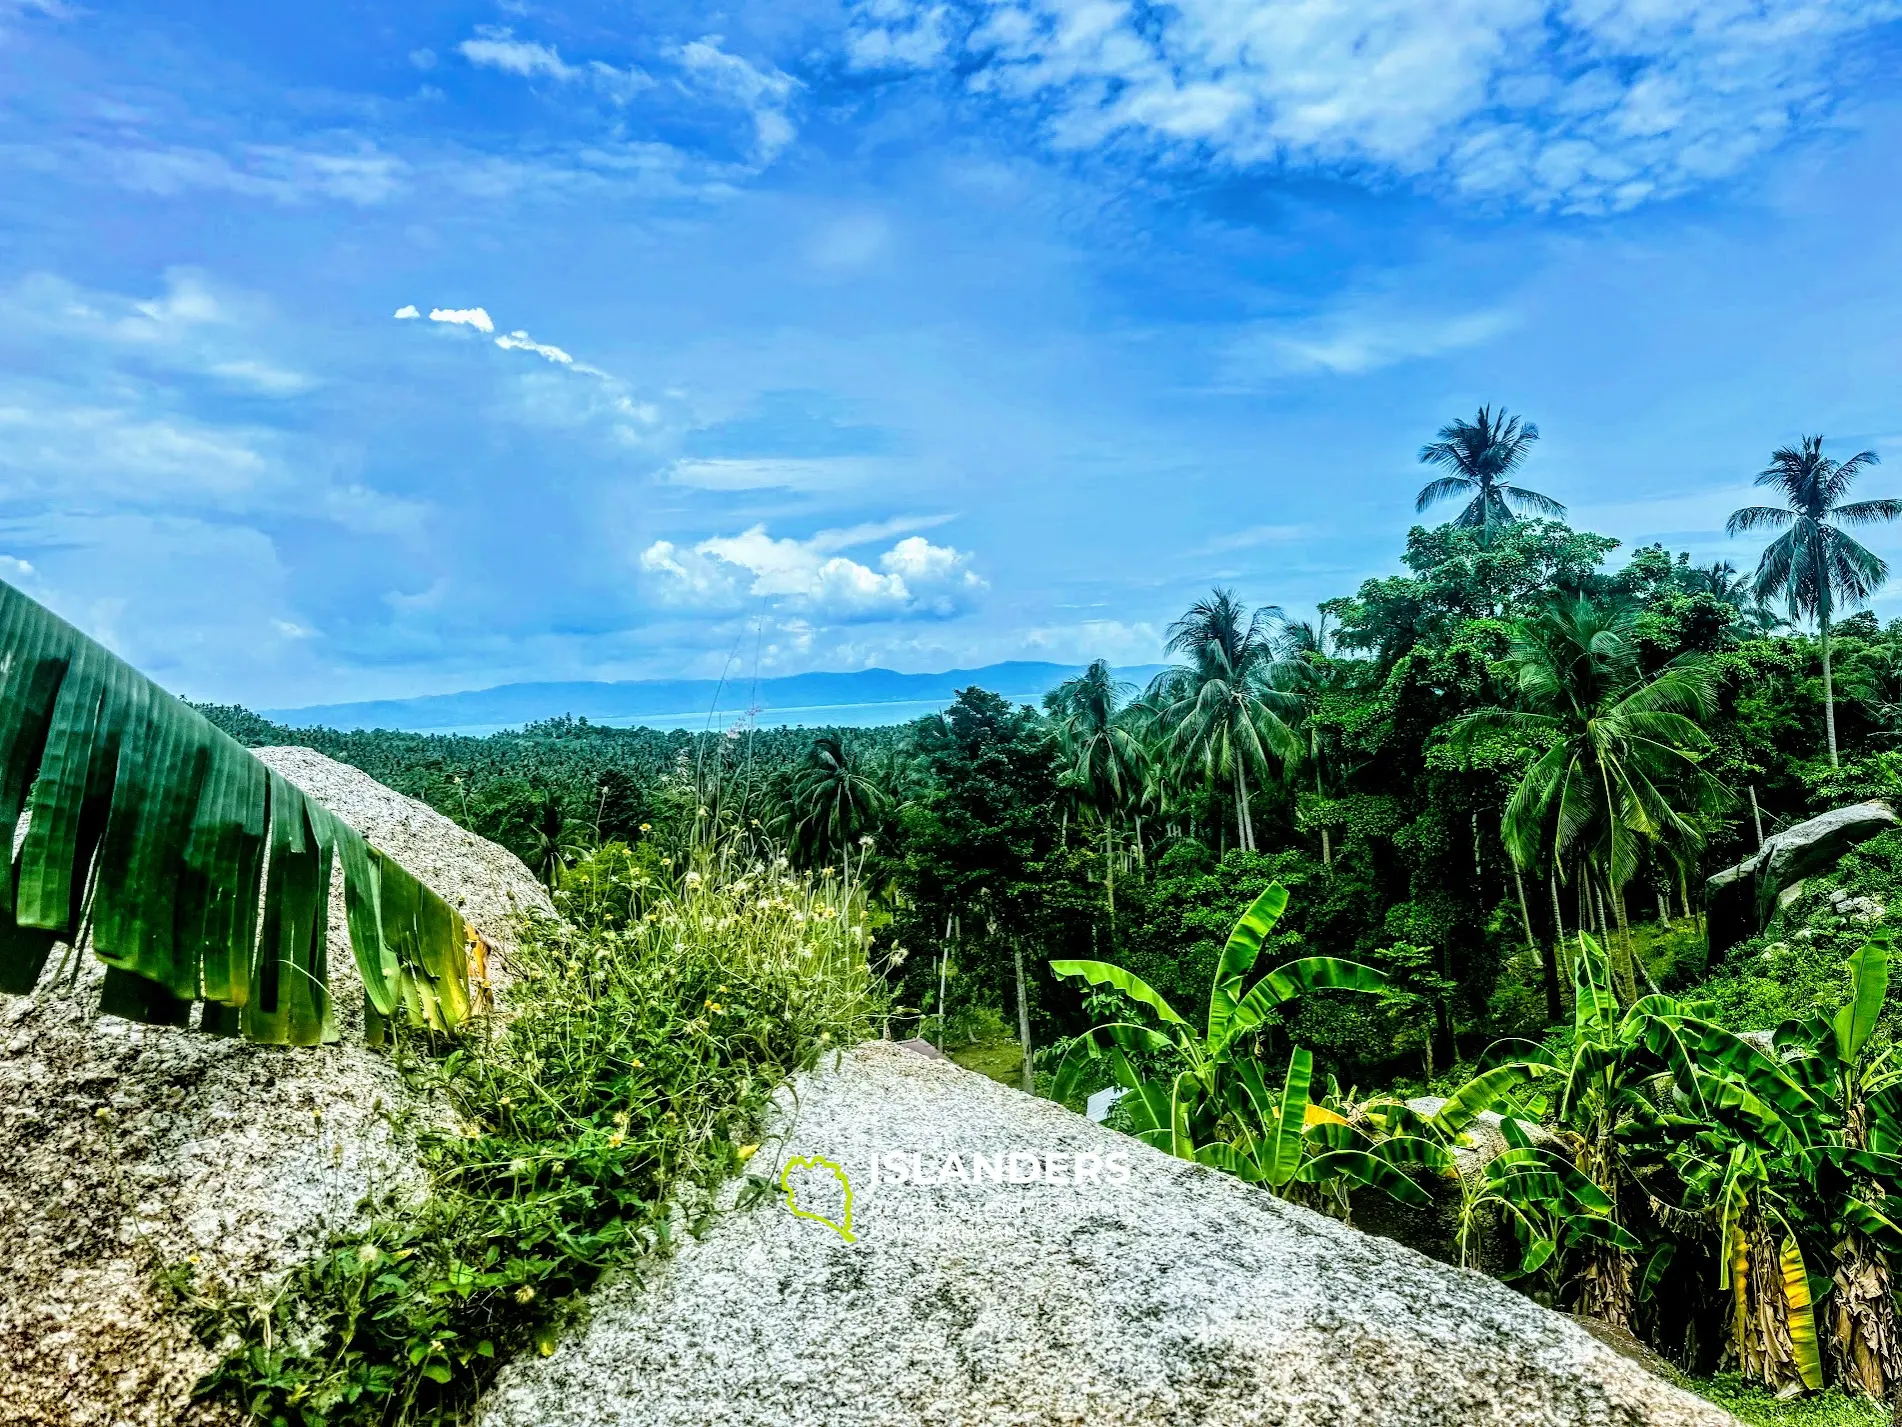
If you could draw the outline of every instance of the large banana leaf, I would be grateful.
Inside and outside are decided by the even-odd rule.
[[[1419,1209],[1431,1208],[1432,1200],[1428,1194],[1397,1168],[1367,1152],[1353,1149],[1339,1149],[1305,1159],[1295,1176],[1303,1182],[1320,1183],[1337,1178],[1380,1190],[1401,1203]]]
[[[1845,1065],[1853,1065],[1875,1029],[1885,1003],[1889,977],[1890,945],[1888,936],[1880,936],[1863,944],[1849,959],[1853,999],[1838,1011],[1832,1023],[1837,1058]]]
[[[1211,1045],[1226,1041],[1228,1020],[1240,1001],[1241,987],[1259,955],[1263,943],[1284,912],[1288,901],[1288,892],[1276,882],[1263,891],[1237,921],[1226,943],[1213,978],[1206,1029],[1206,1040]]]
[[[1428,1123],[1433,1129],[1450,1138],[1458,1136],[1483,1112],[1490,1109],[1509,1091],[1536,1078],[1553,1073],[1552,1067],[1533,1061],[1516,1061],[1493,1067],[1470,1079],[1460,1086],[1431,1117]]]
[[[1300,1164],[1312,1076],[1312,1055],[1307,1049],[1297,1046],[1292,1051],[1279,1106],[1272,1127],[1272,1133],[1266,1137],[1264,1164],[1270,1182],[1278,1186],[1291,1181]]]
[[[366,990],[366,1026],[374,1039],[400,1006],[414,1023],[445,1027],[467,1014],[467,928],[458,914],[383,853],[192,710],[22,593],[0,581],[0,825],[19,848],[0,884],[0,989],[22,994],[36,985],[54,943],[87,941],[107,967],[101,1007],[111,1013],[158,1024],[185,1025],[194,1001],[204,1001],[201,1029],[306,1046],[335,1036],[327,963],[329,891],[334,868],[342,870],[353,953]]]
[[[1329,989],[1376,993],[1392,989],[1392,983],[1380,972],[1363,964],[1330,957],[1309,957],[1293,960],[1271,970],[1247,994],[1224,1020],[1221,1037],[1210,1039],[1209,1054],[1217,1057],[1229,1043],[1261,1023],[1271,1009],[1294,1000],[1310,991]]]
[[[1151,1007],[1164,1022],[1179,1025],[1188,1024],[1169,1005],[1165,999],[1138,976],[1112,964],[1093,960],[1053,960],[1050,964],[1053,973],[1059,976],[1081,976],[1093,985],[1107,985],[1136,1001]]]

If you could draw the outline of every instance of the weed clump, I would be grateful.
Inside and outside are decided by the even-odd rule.
[[[615,896],[576,899],[566,908],[579,922],[538,924],[524,936],[505,1013],[455,1039],[402,1042],[394,1052],[409,1079],[451,1110],[456,1124],[420,1135],[432,1190],[422,1205],[374,1204],[365,1228],[339,1238],[260,1301],[235,1301],[198,1292],[188,1266],[167,1272],[204,1340],[225,1354],[197,1392],[272,1427],[379,1427],[460,1420],[507,1357],[548,1351],[600,1275],[665,1248],[682,1223],[697,1232],[712,1213],[713,1191],[748,1160],[769,1095],[792,1073],[874,1031],[885,1008],[868,963],[864,899],[848,879],[807,879],[778,864],[708,857],[680,876],[629,878],[627,869],[591,869],[624,882]]]

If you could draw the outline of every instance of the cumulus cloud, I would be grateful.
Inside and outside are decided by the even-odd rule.
[[[465,325],[487,334],[493,333],[494,325],[490,316],[482,306],[466,309],[434,308],[429,314],[429,319],[433,322],[457,325]]]
[[[962,611],[987,585],[970,567],[970,555],[914,535],[901,540],[877,557],[877,569],[839,552],[868,543],[888,526],[821,532],[806,540],[772,537],[764,525],[756,525],[736,535],[711,537],[685,550],[663,539],[643,550],[639,561],[665,599],[706,607],[729,606],[747,597],[764,598],[789,609],[834,619],[948,617]]]
[[[421,315],[418,308],[413,304],[406,304],[394,312],[393,317],[398,320],[418,319]]]
[[[1621,209],[1729,174],[1827,110],[1829,72],[1842,47],[1902,14],[1896,0],[1687,0],[1673,6],[1589,0],[1368,0],[1184,0],[1163,9],[1135,0],[970,0],[956,8],[910,0],[856,0],[846,55],[860,69],[945,68],[975,90],[1031,106],[1055,146],[1080,149],[1135,135],[1164,151],[1213,156],[1242,166],[1270,162],[1390,173],[1491,200],[1577,210]]]

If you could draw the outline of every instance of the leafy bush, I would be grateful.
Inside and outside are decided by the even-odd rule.
[[[418,1086],[454,1108],[457,1126],[423,1136],[433,1192],[421,1208],[377,1204],[365,1229],[339,1238],[266,1300],[239,1303],[200,1294],[186,1269],[171,1275],[209,1345],[239,1341],[198,1391],[277,1427],[455,1421],[472,1404],[502,1359],[534,1348],[547,1352],[584,1291],[603,1273],[666,1246],[679,1225],[697,1231],[710,1213],[711,1191],[747,1161],[767,1097],[790,1073],[873,1032],[883,1007],[865,959],[865,910],[856,889],[836,879],[810,880],[757,864],[745,869],[703,863],[671,889],[654,885],[632,915],[588,927],[535,926],[516,959],[507,1015],[461,1041],[400,1045],[403,1068]]]

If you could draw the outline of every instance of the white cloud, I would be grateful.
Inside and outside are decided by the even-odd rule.
[[[456,325],[466,325],[487,334],[493,333],[494,325],[490,315],[481,306],[467,309],[434,308],[429,314],[429,319],[433,322]]]
[[[579,77],[580,71],[564,62],[554,47],[514,38],[511,30],[505,27],[479,26],[475,37],[461,42],[456,48],[470,63],[527,78],[546,77],[564,81]]]
[[[314,383],[303,374],[254,359],[213,362],[207,369],[210,374],[228,382],[249,388],[266,395],[281,396],[295,395],[311,388]]]
[[[821,532],[807,540],[773,538],[763,524],[729,537],[711,537],[686,550],[662,539],[644,549],[639,560],[665,599],[705,607],[731,606],[747,598],[763,598],[790,609],[832,619],[948,617],[961,611],[987,584],[969,568],[969,555],[913,534],[879,555],[876,569],[837,552],[890,537],[889,524]]]
[[[520,350],[532,352],[554,363],[570,366],[574,366],[574,359],[570,354],[558,347],[533,341],[525,331],[517,331],[494,339],[496,346],[504,350]]]
[[[565,84],[587,84],[619,103],[654,83],[650,77],[636,68],[621,69],[597,60],[576,66],[563,61],[555,47],[516,38],[510,28],[479,25],[474,38],[461,42],[456,48],[470,63],[529,79],[546,78]]]
[[[260,299],[226,289],[215,289],[203,274],[191,269],[173,268],[167,272],[161,294],[143,299],[84,289],[48,273],[31,276],[0,297],[0,322],[22,331],[34,331],[65,346],[82,343],[102,350],[137,349],[143,361],[268,396],[291,397],[316,385],[309,376],[255,352],[252,330],[281,326]]]
[[[848,59],[853,68],[875,70],[931,67],[941,61],[950,49],[952,24],[949,7],[941,3],[915,7],[906,0],[865,0],[858,8],[858,23],[847,38]]]
[[[1518,322],[1513,312],[1496,308],[1449,314],[1430,314],[1393,309],[1383,302],[1354,302],[1332,313],[1295,322],[1254,324],[1231,342],[1225,358],[1229,378],[1244,383],[1256,377],[1321,373],[1356,376],[1401,363],[1481,345],[1511,330]]]
[[[890,466],[885,460],[859,457],[828,457],[806,458],[768,457],[760,458],[683,458],[669,468],[666,478],[671,484],[711,491],[789,489],[810,492],[835,492],[865,485]]]
[[[290,206],[327,198],[366,207],[383,203],[400,189],[408,167],[400,160],[365,144],[356,152],[328,152],[273,145],[247,145],[230,154],[183,145],[103,144],[90,140],[77,140],[26,156],[30,161],[61,168],[88,179],[101,179],[134,192],[170,197],[198,190],[212,190],[265,198]]]
[[[1189,0],[1161,8],[1136,0],[974,0],[955,28],[941,3],[856,0],[846,53],[861,68],[958,68],[971,89],[1034,105],[1050,140],[1061,148],[1091,148],[1120,135],[1140,135],[1166,152],[1209,155],[1240,165],[1276,162],[1400,175],[1490,200],[1581,210],[1621,209],[1729,174],[1828,110],[1828,74],[1842,47],[1902,14],[1898,0],[1390,0]]]
[[[393,317],[398,320],[418,319],[421,315],[418,308],[413,304],[407,304],[395,311]]]
[[[792,140],[796,132],[785,108],[798,82],[776,68],[760,70],[743,58],[721,49],[722,36],[710,35],[680,47],[676,56],[686,74],[699,88],[751,113],[755,129],[755,156],[760,163],[770,163]]]

